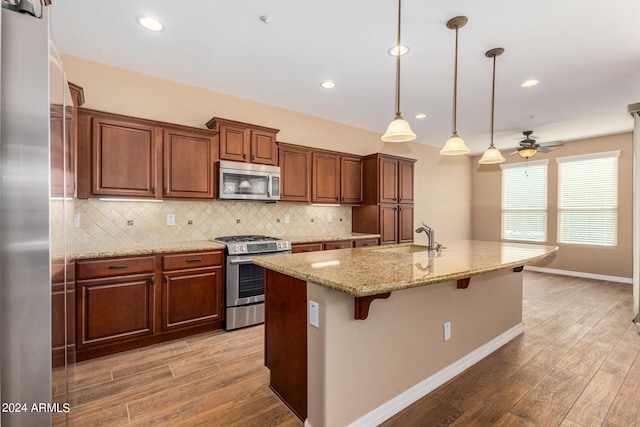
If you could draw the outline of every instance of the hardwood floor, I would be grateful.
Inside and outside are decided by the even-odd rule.
[[[631,321],[632,305],[631,285],[527,272],[525,276],[523,311],[525,333],[455,378],[385,422],[381,427],[406,426],[555,426],[571,427],[586,426],[623,427],[640,426],[640,337]]]
[[[623,427],[640,425],[640,339],[631,320],[631,285],[525,272],[524,303],[525,333],[449,382],[385,422],[381,426],[556,426],[571,427],[586,426]],[[55,425],[89,426],[302,426],[302,424],[268,388],[269,371],[263,366],[263,325],[230,332],[218,331],[79,363],[69,370],[66,383],[63,370],[54,374],[54,392],[59,402],[70,402],[73,410],[67,415],[57,414],[53,421]]]

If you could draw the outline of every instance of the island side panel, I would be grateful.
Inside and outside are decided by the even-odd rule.
[[[290,408],[301,420],[305,420],[307,416],[307,299],[306,282],[269,270],[265,270],[265,364],[270,370],[270,387]]]
[[[522,324],[522,274],[507,270],[472,277],[468,289],[458,289],[456,281],[392,292],[390,298],[373,301],[367,320],[353,320],[354,297],[307,282],[307,297],[320,304],[320,328],[307,325],[309,371],[308,423],[314,427],[349,425],[415,385],[429,378],[500,335]],[[448,341],[443,341],[443,324],[451,321],[452,338]]]

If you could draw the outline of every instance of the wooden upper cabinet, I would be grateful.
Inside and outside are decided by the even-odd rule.
[[[397,160],[384,157],[379,157],[379,189],[380,187],[379,200],[380,203],[398,203],[398,162]]]
[[[162,140],[162,130],[152,124],[148,124],[130,119],[122,119],[97,115],[93,117],[92,134],[92,174],[91,179],[93,195],[141,197],[159,197],[158,163]]]
[[[108,196],[139,198],[150,198],[215,199],[215,163],[219,146],[217,133],[206,129],[201,129],[85,109],[78,110],[77,168],[77,198]]]
[[[363,159],[363,201],[366,204],[385,203],[391,204],[406,203],[413,203],[414,198],[413,194],[414,188],[414,166],[415,160],[411,159],[382,154],[376,154],[367,156]]]
[[[251,163],[254,163],[270,165],[277,165],[278,163],[276,137],[276,132],[271,132],[255,129],[251,131]]]
[[[312,152],[312,196],[311,201],[314,203],[329,203],[334,204],[340,202],[340,156],[335,154],[319,152]]]
[[[216,157],[215,151],[216,147],[216,136],[211,132],[177,128],[164,129],[163,181],[163,198],[198,198],[213,199],[215,195],[215,183],[214,164]]]
[[[219,131],[219,142],[220,146],[219,157],[222,160],[263,164],[270,165],[277,165],[278,163],[276,136],[280,130],[235,121],[214,117],[206,125],[209,129],[213,129]]]
[[[219,126],[220,151],[219,154],[220,159],[225,160],[241,162],[248,162],[247,154],[250,152],[250,131],[244,127],[225,123]]]
[[[298,202],[303,202],[307,203],[311,201],[311,151],[303,147],[295,146],[287,144],[279,143],[279,163],[281,171],[281,201]]]
[[[414,203],[414,161],[408,161],[398,160],[398,203]]]
[[[361,204],[363,200],[362,158],[358,157],[341,156],[341,203],[350,204]]]

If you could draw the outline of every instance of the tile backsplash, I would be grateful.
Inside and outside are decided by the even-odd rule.
[[[105,245],[129,243],[167,242],[206,240],[224,235],[245,234],[285,235],[333,235],[351,233],[351,206],[318,206],[302,204],[221,201],[207,202],[173,201],[164,201],[160,203],[125,201],[103,201],[95,199],[75,200],[75,213],[79,215],[79,227],[73,229],[74,249],[79,249]],[[175,225],[167,225],[167,214],[175,214]],[[289,223],[285,223],[285,215],[289,216]],[[332,222],[328,221],[328,215],[332,215]]]

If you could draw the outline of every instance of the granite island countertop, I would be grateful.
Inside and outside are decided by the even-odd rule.
[[[407,248],[414,245],[410,244],[324,251],[286,255],[276,255],[254,258],[253,262],[258,265],[295,278],[311,282],[358,297],[375,295],[415,287],[434,284],[446,281],[463,279],[499,270],[518,267],[538,261],[551,255],[559,249],[554,246],[513,243],[461,240],[452,242],[443,251],[431,253],[427,251],[408,253],[395,252],[393,248]]]

